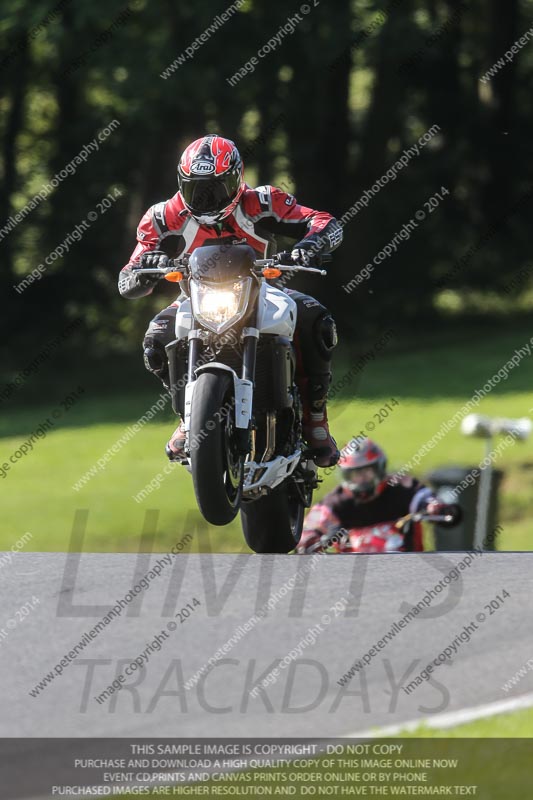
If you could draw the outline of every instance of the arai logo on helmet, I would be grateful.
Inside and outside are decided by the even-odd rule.
[[[192,174],[199,174],[197,175],[210,174],[215,172],[215,166],[213,162],[205,160],[200,161],[192,162],[190,170]]]

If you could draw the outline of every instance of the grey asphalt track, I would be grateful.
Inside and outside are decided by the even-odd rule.
[[[463,553],[375,556],[316,556],[176,555],[126,609],[85,646],[80,655],[33,697],[29,694],[97,622],[164,554],[74,554],[17,554],[0,571],[0,663],[2,700],[1,737],[196,737],[333,737],[524,694],[533,689],[533,672],[529,672],[509,694],[500,687],[532,656],[530,616],[533,554],[480,554],[432,600],[431,606],[407,624],[342,688],[337,680],[462,559]],[[480,614],[486,614],[468,641],[462,641],[451,661],[436,668],[430,679],[408,694],[402,689]],[[150,653],[147,666],[126,679],[121,689],[100,703],[95,699],[158,635],[162,649]],[[233,636],[238,636],[215,667],[187,691],[184,685]],[[293,650],[273,683],[252,698],[249,690]],[[241,627],[271,598],[271,610],[246,631]],[[505,589],[510,594],[495,611],[484,607]],[[174,614],[189,603],[195,608],[182,623]],[[343,598],[349,598],[348,610],[338,613]]]

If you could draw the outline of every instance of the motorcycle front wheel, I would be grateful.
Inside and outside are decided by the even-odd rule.
[[[221,526],[230,523],[236,516],[241,505],[244,457],[236,448],[234,432],[234,401],[233,380],[229,374],[218,372],[204,372],[198,378],[195,385],[191,415],[189,438],[191,470],[196,499],[201,513],[210,524]]]

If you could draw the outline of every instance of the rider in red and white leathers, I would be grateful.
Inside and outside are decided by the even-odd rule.
[[[128,263],[119,274],[119,291],[123,297],[134,299],[150,294],[156,281],[150,276],[136,274],[136,267],[165,267],[170,259],[204,245],[244,240],[255,250],[259,259],[276,253],[275,235],[297,239],[291,253],[292,263],[306,266],[312,264],[315,257],[333,251],[342,242],[342,226],[329,213],[315,210],[299,204],[293,196],[273,186],[250,187],[244,182],[242,161],[234,143],[215,135],[209,135],[193,142],[183,153],[178,166],[179,191],[170,199],[152,206],[144,215],[137,229],[138,243]],[[314,298],[293,290],[284,289],[296,302],[298,311],[295,344],[297,355],[297,381],[304,408],[303,432],[319,467],[335,464],[340,454],[328,428],[326,404],[331,375],[332,352],[337,342],[335,323],[329,311]],[[160,312],[151,322],[143,341],[145,366],[166,384],[168,380],[168,364],[164,347],[174,338],[175,315],[180,302],[180,298]],[[180,456],[184,440],[184,432],[181,423],[166,446],[170,459]]]

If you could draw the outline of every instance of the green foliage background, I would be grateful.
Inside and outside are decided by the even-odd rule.
[[[295,191],[301,202],[341,215],[427,130],[437,123],[442,132],[345,227],[345,241],[326,281],[306,280],[306,288],[333,307],[344,337],[361,336],[389,315],[405,326],[432,327],[436,313],[522,313],[528,307],[516,299],[531,287],[529,259],[532,109],[533,47],[529,44],[487,84],[479,79],[531,25],[532,0],[382,0],[320,0],[270,56],[233,88],[226,81],[298,11],[299,5],[249,0],[166,80],[160,74],[228,7],[222,3],[135,0],[130,4],[64,0],[54,6],[42,0],[2,0],[0,75],[0,225],[19,210],[103,128],[115,119],[121,124],[74,175],[66,179],[0,243],[0,316],[9,334],[0,341],[9,367],[24,353],[35,353],[35,338],[57,332],[71,317],[82,316],[85,328],[77,336],[93,353],[135,349],[149,314],[167,298],[131,303],[118,298],[115,275],[133,250],[136,224],[147,206],[176,192],[175,161],[187,142],[209,130],[235,139],[245,153],[248,183],[279,183]],[[348,295],[341,289],[443,184],[452,194],[355,293]],[[114,186],[124,193],[71,250],[20,296],[11,288],[49,254]],[[483,238],[484,242],[460,269],[453,265]],[[501,292],[521,271],[525,276],[510,296]],[[444,293],[436,284],[453,269],[455,274]]]
[[[135,548],[145,511],[130,500],[161,468],[161,445],[173,420],[162,418],[85,491],[86,502],[69,487],[157,397],[159,388],[141,367],[140,342],[148,320],[173,297],[171,285],[136,303],[118,297],[116,276],[135,245],[136,224],[149,205],[175,194],[178,155],[191,140],[212,130],[234,139],[245,156],[246,176],[251,186],[270,182],[295,192],[301,202],[342,216],[379,177],[433,125],[441,132],[345,226],[345,239],[325,279],[294,280],[293,285],[317,296],[334,310],[341,338],[336,378],[390,326],[396,337],[388,352],[334,406],[342,416],[335,431],[340,441],[358,431],[375,408],[395,394],[405,402],[381,440],[396,467],[405,459],[527,339],[533,308],[531,237],[533,40],[486,84],[479,78],[532,26],[533,0],[310,0],[311,12],[255,70],[232,87],[227,81],[297,12],[300,4],[249,0],[166,80],[160,75],[228,7],[223,2],[155,0],[92,2],[80,0],[0,0],[0,395],[13,378],[74,320],[82,320],[24,386],[0,406],[3,459],[24,440],[53,406],[79,383],[86,387],[84,398],[54,432],[2,482],[7,543],[31,526],[39,548],[65,549],[75,507],[91,505],[99,549]],[[530,457],[519,449],[507,456],[513,466],[508,490],[513,498],[504,511],[508,546],[526,547]],[[443,185],[451,194],[350,296],[342,288]],[[12,287],[40,264],[111,190],[123,193],[70,250],[20,295]],[[104,128],[115,120],[119,123],[98,149],[8,234],[1,232],[10,216],[17,213]],[[527,415],[530,367],[524,362],[511,382],[494,391],[485,408],[491,413]],[[154,498],[165,514],[159,546],[163,549],[194,507],[187,475],[182,475],[179,509],[170,490],[161,487]],[[480,447],[457,436],[433,452],[427,467],[445,460],[475,463]],[[27,498],[39,499],[28,520],[19,512]],[[240,547],[240,536],[233,528],[222,549]],[[46,520],[39,516],[47,500],[50,505]]]

